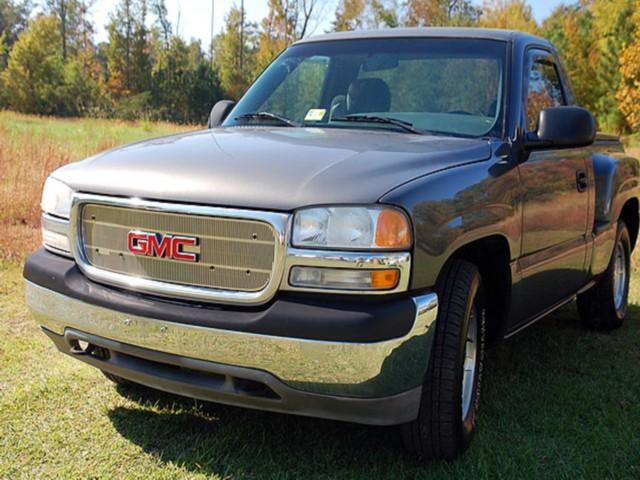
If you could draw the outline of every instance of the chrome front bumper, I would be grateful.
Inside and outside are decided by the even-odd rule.
[[[62,336],[70,329],[135,347],[187,358],[267,372],[292,389],[315,394],[367,399],[393,396],[421,386],[427,368],[437,312],[437,296],[430,292],[413,298],[416,308],[414,324],[409,333],[402,337],[379,342],[365,343],[324,341],[270,336],[203,327],[126,314],[77,300],[26,281],[25,288],[27,302],[37,322],[44,328],[55,335]]]

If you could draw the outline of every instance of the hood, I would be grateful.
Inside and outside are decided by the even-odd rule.
[[[233,127],[208,130],[148,140],[118,148],[61,168],[53,175],[75,190],[81,192],[220,206],[288,211],[307,205],[353,203],[365,204],[374,203],[388,191],[410,180],[445,168],[488,159],[492,153],[488,140],[418,135],[379,130],[346,129]]]

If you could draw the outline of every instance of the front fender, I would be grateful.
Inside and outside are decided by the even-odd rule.
[[[515,259],[520,249],[521,217],[518,199],[521,193],[518,170],[515,165],[502,165],[496,157],[489,160],[446,170],[416,179],[389,192],[382,198],[382,202],[400,206],[410,213],[413,222],[415,243],[411,285],[412,290],[435,286],[438,275],[445,263],[458,249],[478,239],[497,235],[505,238],[509,246],[511,260]]]

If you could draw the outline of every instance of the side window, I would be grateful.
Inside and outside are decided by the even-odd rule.
[[[532,62],[528,80],[527,103],[527,120],[529,132],[537,129],[538,115],[543,109],[556,106],[566,105],[556,65],[546,56],[534,56]]]

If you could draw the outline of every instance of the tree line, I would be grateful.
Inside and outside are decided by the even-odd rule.
[[[216,100],[224,98],[239,98],[254,78],[289,44],[311,33],[328,15],[332,16],[331,29],[336,31],[409,26],[461,26],[506,28],[530,32],[550,39],[559,49],[579,103],[594,112],[602,130],[620,133],[640,132],[640,0],[583,0],[559,4],[541,24],[537,21],[527,0],[487,0],[480,6],[470,0],[339,0],[334,11],[327,11],[325,2],[318,0],[268,0],[268,14],[259,22],[249,22],[241,0],[226,13],[222,32],[214,38],[212,44],[204,46],[197,39],[187,41],[177,34],[168,18],[165,0],[118,0],[109,16],[106,41],[97,44],[91,14],[94,0],[0,0],[0,108],[47,115],[94,116],[133,119],[169,120],[184,123],[203,123]]]

